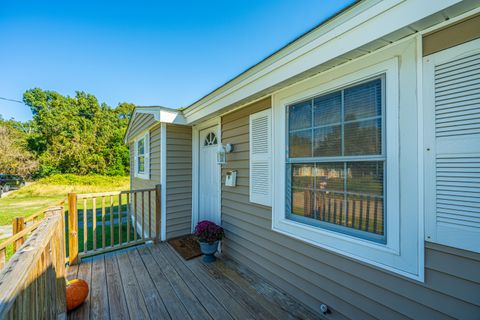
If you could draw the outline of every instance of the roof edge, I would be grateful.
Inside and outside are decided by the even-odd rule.
[[[205,100],[214,94],[220,92],[224,89],[229,85],[233,83],[241,77],[249,73],[258,68],[261,69],[262,65],[266,64],[277,56],[296,44],[300,41],[340,16],[354,8],[358,6],[361,3],[366,1],[363,0],[355,0],[354,2],[317,24],[317,25],[300,35],[269,55],[261,60],[257,63],[248,68],[218,87],[186,107],[180,108],[183,111],[187,113],[197,105],[201,104]]]
[[[124,143],[129,143],[127,142],[133,138],[129,136],[131,129],[131,125],[134,121],[138,114],[149,114],[153,115],[154,119],[156,120],[154,124],[159,123],[167,123],[185,125],[186,121],[182,111],[175,109],[166,107],[156,106],[136,106],[133,111],[128,124],[127,129],[124,136]],[[147,128],[147,129],[154,125],[153,124]]]

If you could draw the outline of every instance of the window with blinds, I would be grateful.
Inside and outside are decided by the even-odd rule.
[[[384,142],[384,75],[343,89],[296,103],[287,107],[288,142],[287,163],[287,202],[286,215],[288,219],[385,243],[385,217],[384,173],[385,167]]]

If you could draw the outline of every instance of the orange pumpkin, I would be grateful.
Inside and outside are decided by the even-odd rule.
[[[66,293],[66,297],[67,311],[71,311],[79,306],[84,302],[88,295],[89,290],[87,282],[81,279],[75,279],[67,282]]]

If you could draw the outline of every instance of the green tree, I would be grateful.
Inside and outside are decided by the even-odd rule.
[[[31,108],[33,115],[32,125],[33,130],[28,139],[29,148],[35,153],[39,160],[40,166],[39,175],[43,176],[55,173],[72,173],[82,175],[90,174],[119,175],[126,175],[129,171],[129,149],[123,142],[123,136],[128,124],[129,115],[133,110],[134,105],[125,103],[120,104],[115,108],[111,108],[105,104],[100,104],[94,95],[78,91],[74,97],[64,96],[54,91],[47,91],[36,88],[27,91],[24,95],[24,102]]]
[[[28,150],[27,138],[31,131],[29,122],[23,123],[13,120],[4,120],[0,115],[0,173],[17,174],[24,176],[31,176],[38,168],[38,163],[35,159],[34,155]]]

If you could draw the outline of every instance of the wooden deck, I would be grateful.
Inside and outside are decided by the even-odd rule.
[[[167,243],[144,246],[84,259],[80,265],[69,267],[68,278],[82,278],[90,284],[90,293],[85,304],[68,315],[70,319],[241,319],[317,319],[318,317],[296,300],[277,289],[243,266],[229,260],[221,259],[212,264],[205,264],[198,258],[185,262]]]

